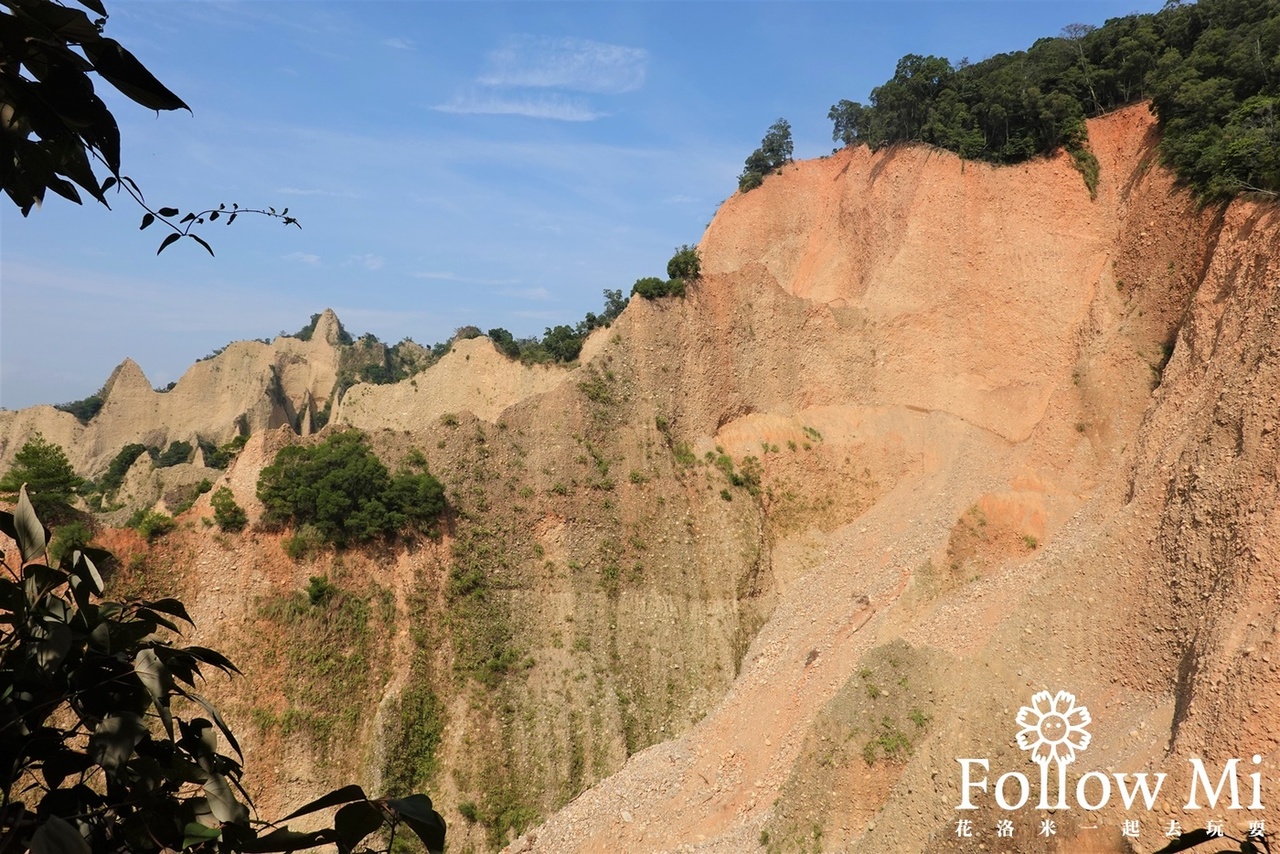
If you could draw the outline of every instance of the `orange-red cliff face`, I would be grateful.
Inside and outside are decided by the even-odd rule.
[[[1206,818],[1186,812],[1188,756],[1263,756],[1280,799],[1276,668],[1277,448],[1276,424],[1280,213],[1248,202],[1202,210],[1157,163],[1153,119],[1140,105],[1090,123],[1090,139],[1103,173],[1094,199],[1065,155],[1009,168],[987,167],[919,146],[873,154],[862,148],[795,165],[723,206],[701,244],[707,278],[683,307],[634,307],[622,327],[640,352],[673,353],[680,367],[667,399],[687,428],[741,454],[804,437],[799,425],[817,426],[851,470],[796,472],[786,454],[764,456],[765,484],[781,485],[764,502],[778,602],[724,702],[682,738],[641,754],[530,837],[528,848],[548,850],[751,850],[767,835],[785,850],[821,829],[822,850],[946,850],[970,844],[955,835],[959,756],[989,756],[994,768],[1035,769],[1013,743],[1013,714],[1039,689],[1069,689],[1093,710],[1093,743],[1074,770],[1168,771],[1171,783],[1149,814],[1138,851],[1165,845],[1159,822],[1203,827]],[[1018,850],[1125,850],[1116,805],[1108,811],[1059,815],[1057,838],[1036,838],[1036,811],[1017,812]],[[793,531],[780,493],[800,487],[841,504],[842,493],[864,493],[832,515]],[[862,753],[887,731],[911,741],[910,758]],[[988,832],[1003,815],[988,799],[976,817]],[[886,658],[913,672],[894,688]],[[919,710],[926,727],[900,720],[903,704]]]
[[[215,535],[194,524],[156,552],[171,571],[158,580],[187,590],[204,640],[237,650],[257,692],[224,691],[231,718],[248,728],[249,768],[273,816],[352,776],[377,787],[405,704],[426,684],[442,699],[441,767],[428,786],[450,820],[452,845],[486,848],[493,839],[457,809],[515,804],[549,820],[512,844],[512,851],[970,850],[999,850],[993,824],[1007,815],[980,797],[971,840],[955,835],[959,757],[989,757],[992,771],[1037,772],[1014,741],[1016,712],[1037,690],[1070,690],[1092,711],[1091,742],[1071,771],[1168,771],[1170,780],[1133,846],[1154,851],[1171,818],[1195,828],[1212,816],[1184,812],[1186,757],[1262,756],[1280,805],[1277,559],[1280,425],[1279,213],[1248,202],[1201,210],[1156,162],[1154,121],[1142,105],[1090,122],[1090,143],[1102,167],[1096,199],[1065,156],[997,169],[929,149],[851,150],[793,166],[724,204],[701,242],[704,275],[685,300],[635,301],[613,327],[593,335],[576,370],[528,370],[495,357],[477,340],[398,387],[356,387],[334,419],[366,430],[388,459],[421,449],[459,509],[439,545],[289,562],[275,534]],[[374,590],[368,671],[347,699],[346,742],[300,739],[279,722],[327,712],[290,673],[316,626],[274,623],[268,604],[326,573],[353,591]],[[451,566],[480,560],[522,665],[491,687],[454,675],[472,624],[447,585]],[[1057,837],[1037,837],[1038,811],[1014,812],[1017,851],[1125,851],[1117,799],[1105,810],[1056,813]],[[254,479],[289,431],[267,417],[224,480],[255,518]],[[713,461],[721,452],[760,479],[758,493],[734,484]],[[330,393],[304,353],[294,365],[314,402]],[[258,399],[239,385],[219,391],[239,413]],[[0,422],[12,444],[29,414]],[[257,639],[280,638],[278,655]]]

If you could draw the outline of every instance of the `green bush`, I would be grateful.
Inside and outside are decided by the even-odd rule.
[[[120,488],[127,473],[137,459],[148,450],[146,446],[136,443],[127,445],[119,451],[110,463],[106,472],[99,481],[99,487],[104,494],[109,494]]]
[[[157,468],[171,467],[188,462],[192,458],[193,448],[190,443],[183,441],[175,441],[170,444],[168,448],[157,457],[155,463]]]
[[[309,603],[315,607],[325,606],[340,590],[324,576],[311,576],[306,591]]]
[[[131,516],[126,525],[135,529],[149,542],[172,531],[175,526],[175,521],[171,516],[148,509],[140,509]]]
[[[206,466],[218,469],[225,469],[244,447],[249,438],[247,434],[237,436],[219,447],[212,440],[198,439],[198,444],[202,452]]]
[[[405,520],[405,525],[423,533],[435,533],[435,524],[446,508],[443,484],[427,471],[417,473],[402,471],[392,477],[387,496],[388,505],[399,509]]]
[[[511,332],[503,328],[495,328],[489,330],[487,334],[497,350],[510,358],[519,358],[520,354],[520,347]]]
[[[49,558],[54,565],[60,563],[63,557],[78,549],[84,549],[89,543],[92,537],[92,530],[82,521],[73,521],[58,527],[49,543]]]
[[[739,177],[739,190],[745,192],[760,186],[765,175],[776,171],[792,160],[793,148],[790,124],[784,119],[780,118],[771,126],[762,140],[761,146],[750,154],[746,159],[743,172]]]
[[[565,324],[547,329],[542,340],[541,344],[554,360],[561,362],[571,362],[578,357],[585,339],[585,333],[580,333]]]
[[[211,496],[211,503],[214,510],[214,518],[220,530],[234,533],[242,531],[248,523],[248,518],[246,512],[235,500],[232,492],[228,487],[222,486]]]
[[[166,492],[163,498],[166,505],[175,516],[181,515],[191,508],[199,496],[208,492],[212,489],[212,482],[205,478],[198,483],[185,485]]]
[[[76,417],[82,424],[87,424],[101,409],[104,404],[104,400],[100,392],[81,400],[55,405],[55,409],[69,413]]]
[[[285,538],[282,542],[282,547],[290,559],[296,561],[307,559],[320,552],[326,544],[325,538],[315,526],[310,524],[302,524],[293,535]]]
[[[682,245],[676,249],[675,253],[669,261],[667,267],[667,274],[670,279],[693,280],[700,278],[700,258],[696,247],[688,245]]]
[[[356,430],[333,435],[320,444],[311,446],[295,445],[281,449],[272,464],[262,470],[256,492],[264,507],[264,521],[274,525],[313,526],[323,541],[343,547],[352,541],[366,541],[395,533],[409,526],[426,532],[445,508],[442,484],[429,473],[402,472],[393,477]]]
[[[675,278],[665,281],[656,277],[644,277],[636,281],[632,289],[632,294],[651,300],[670,296],[683,297],[685,293],[685,280]]]
[[[24,483],[35,512],[40,516],[51,519],[64,519],[71,513],[71,503],[86,484],[86,480],[76,474],[62,448],[45,440],[40,433],[35,433],[15,455],[13,465],[0,481],[0,493],[17,494]]]

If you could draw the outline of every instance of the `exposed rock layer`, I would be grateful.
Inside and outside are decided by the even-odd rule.
[[[1005,769],[1037,774],[1014,740],[1016,711],[1038,690],[1070,690],[1092,711],[1091,742],[1071,770],[1169,771],[1171,780],[1135,843],[1120,839],[1121,809],[1057,812],[1057,837],[1039,838],[1036,809],[1014,812],[1017,851],[1155,850],[1170,819],[1192,828],[1212,817],[1183,811],[1187,757],[1258,756],[1280,784],[1276,713],[1277,553],[1280,214],[1249,202],[1202,210],[1156,162],[1154,123],[1143,105],[1090,122],[1090,141],[1102,167],[1095,199],[1065,155],[998,169],[925,148],[857,149],[793,166],[724,204],[700,244],[705,275],[684,300],[634,301],[612,328],[594,334],[577,369],[520,367],[477,338],[408,382],[349,390],[333,421],[366,429],[390,462],[417,448],[449,486],[457,513],[440,544],[291,565],[270,532],[218,539],[196,528],[167,546],[200,619],[216,617],[201,637],[241,650],[258,681],[288,676],[254,641],[267,630],[261,599],[301,588],[316,571],[390,590],[384,651],[365,688],[383,699],[356,719],[357,744],[311,748],[268,727],[247,742],[273,815],[358,769],[374,785],[385,763],[377,749],[417,668],[428,667],[448,709],[434,789],[458,846],[491,843],[457,808],[498,791],[543,816],[570,802],[511,847],[518,851],[748,851],[761,847],[893,852],[994,847],[999,808],[982,797],[972,840],[957,837],[958,757],[989,757],[992,781]],[[338,362],[320,329],[314,341],[236,344],[159,395],[129,362],[112,374],[103,411],[87,428],[48,408],[0,414],[0,462],[36,427],[91,469],[127,442],[227,436],[242,422],[254,437],[224,480],[256,519],[253,482],[307,407],[330,399]],[[467,641],[447,577],[474,547],[499,556],[486,566],[525,664],[490,691],[451,674]],[[288,710],[288,685],[266,699],[223,693],[237,721]],[[744,469],[760,477],[758,495],[734,480]]]

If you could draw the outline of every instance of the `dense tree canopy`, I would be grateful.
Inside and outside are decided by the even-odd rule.
[[[431,473],[404,470],[393,477],[356,430],[335,434],[316,446],[294,445],[283,448],[260,474],[256,492],[265,507],[264,520],[278,525],[312,525],[326,541],[342,546],[396,533],[410,526],[426,532],[445,507],[443,486]]]
[[[1150,97],[1162,131],[1161,151],[1164,161],[1206,198],[1223,198],[1243,190],[1280,191],[1280,0],[1202,0],[1195,4],[1172,2],[1156,14],[1135,14],[1110,20],[1101,28],[1071,24],[1059,37],[1040,39],[1028,50],[994,56],[981,62],[954,65],[941,57],[909,55],[899,61],[893,77],[872,91],[869,107],[845,99],[830,108],[834,139],[846,145],[869,144],[872,148],[903,141],[920,141],[952,150],[967,158],[1010,164],[1063,147],[1077,154],[1086,146],[1084,119]],[[1088,178],[1088,164],[1076,159]]]
[[[72,502],[87,482],[75,473],[62,447],[46,440],[38,432],[22,446],[15,455],[12,467],[0,480],[0,493],[16,495],[25,483],[36,513],[50,519],[64,519],[70,512]]]
[[[743,172],[739,177],[739,188],[744,192],[759,186],[765,176],[777,170],[793,159],[793,144],[789,122],[780,117],[768,130],[762,140],[761,146],[752,152],[746,159]]]

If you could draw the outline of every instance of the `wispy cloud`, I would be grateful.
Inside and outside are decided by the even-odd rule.
[[[385,264],[385,258],[371,253],[362,254],[349,256],[343,266],[361,266],[368,270],[373,271],[381,269]]]
[[[488,279],[468,277],[463,277],[451,272],[440,271],[442,272],[429,271],[425,272],[415,272],[410,274],[411,278],[488,286],[507,286],[517,284],[519,280],[515,279]]]
[[[511,37],[487,55],[487,66],[470,88],[461,91],[450,101],[433,107],[436,111],[459,114],[512,115],[572,122],[593,121],[608,115],[576,93],[615,95],[636,91],[644,85],[649,53],[642,49],[575,38],[519,35]]]
[[[412,41],[408,39],[400,37],[387,38],[382,43],[384,46],[399,50],[413,50],[414,46]]]
[[[275,193],[282,195],[311,196],[319,196],[341,198],[355,198],[356,194],[348,192],[336,191],[317,188],[300,188],[287,186],[276,188]]]
[[[284,260],[296,261],[311,266],[316,267],[321,266],[321,261],[320,256],[313,254],[294,251],[283,256]]]
[[[520,289],[505,289],[500,291],[500,295],[534,301],[545,301],[551,299],[551,293],[544,287],[532,287]]]
[[[591,108],[584,100],[556,94],[528,95],[505,95],[496,93],[474,92],[461,95],[449,103],[438,105],[433,109],[441,112],[460,114],[511,115],[575,122],[593,121],[605,115]]]
[[[511,316],[547,322],[563,321],[562,313],[551,311],[535,311],[524,310],[511,312]]]
[[[486,86],[549,88],[600,94],[618,94],[637,90],[644,85],[648,55],[643,49],[574,38],[520,35],[511,37],[501,46],[488,54],[489,69],[477,81]]]

